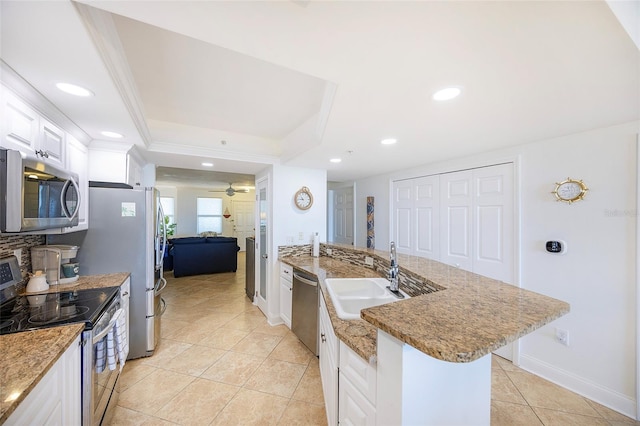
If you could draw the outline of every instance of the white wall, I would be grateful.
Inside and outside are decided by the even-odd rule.
[[[359,247],[366,247],[367,241],[367,197],[374,196],[374,216],[375,248],[382,250],[388,250],[390,238],[390,222],[391,202],[390,175],[380,175],[356,182],[354,194],[356,215],[355,224],[355,245]]]
[[[272,165],[256,175],[256,182],[267,175],[270,180],[269,192],[270,208],[270,228],[268,234],[270,245],[268,252],[269,258],[267,293],[268,320],[273,324],[281,322],[279,315],[279,271],[277,255],[279,246],[288,245],[298,245],[311,244],[313,233],[318,232],[321,243],[326,241],[327,181],[326,170],[299,168],[280,165]],[[293,196],[302,186],[308,187],[312,194],[314,199],[312,207],[304,212],[295,207]]]
[[[207,197],[222,198],[223,202],[223,213],[226,207],[231,213],[233,210],[231,204],[232,201],[250,201],[255,202],[255,191],[251,190],[246,193],[236,193],[232,198],[223,193],[211,193],[208,189],[183,187],[157,186],[162,197],[174,197],[176,205],[175,220],[177,224],[175,236],[193,236],[197,235],[197,208],[196,206],[198,197]],[[224,236],[235,236],[233,230],[233,222],[229,219],[223,218],[223,228],[222,232]]]
[[[518,185],[521,228],[520,240],[521,266],[520,285],[524,288],[566,301],[571,304],[571,313],[521,339],[519,361],[523,367],[635,418],[636,384],[636,240],[636,135],[640,128],[640,122],[626,124],[529,144],[511,149],[484,153],[471,157],[435,164],[393,174],[357,181],[357,207],[361,213],[367,196],[376,196],[376,246],[381,249],[388,244],[390,229],[390,180],[439,173],[513,160],[519,173]],[[582,179],[590,189],[583,201],[572,204],[556,202],[553,195],[554,183],[568,178]],[[544,242],[551,239],[565,240],[569,249],[565,255],[551,255],[544,250]],[[570,346],[563,346],[554,339],[555,326],[569,331]],[[366,228],[360,213],[356,236],[357,246],[366,246]]]

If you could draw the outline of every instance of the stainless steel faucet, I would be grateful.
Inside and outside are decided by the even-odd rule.
[[[399,271],[397,259],[396,255],[396,251],[395,242],[392,241],[390,244],[390,268],[388,272],[388,278],[390,282],[390,286],[389,287],[390,291],[395,292],[399,292]]]

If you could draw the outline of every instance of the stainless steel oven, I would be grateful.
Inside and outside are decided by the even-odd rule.
[[[82,334],[82,413],[84,426],[94,425],[109,424],[119,397],[119,385],[120,361],[116,355],[115,359],[115,365],[109,365],[108,357],[109,333],[113,333],[116,322],[113,320],[116,312],[121,306],[119,291],[94,324],[92,329],[86,329]]]

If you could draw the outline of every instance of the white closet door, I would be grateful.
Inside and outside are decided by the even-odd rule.
[[[473,272],[485,276],[509,283],[514,283],[514,230],[513,169],[511,163],[478,169],[473,171],[475,198],[474,196],[475,222],[475,244],[473,264]]]
[[[412,215],[413,203],[413,187],[412,180],[406,180],[404,181],[397,181],[393,182],[393,234],[395,237],[396,249],[398,253],[408,254],[412,254],[413,248],[413,221]]]
[[[439,227],[440,207],[439,194],[440,190],[439,185],[439,175],[418,178],[413,180],[413,186],[414,200],[413,209],[415,225],[413,232],[414,236],[413,252],[410,254],[435,260],[439,259],[440,246],[439,239]]]
[[[472,217],[473,211],[473,193],[472,188],[473,184],[472,171],[463,171],[440,175],[441,203],[441,240],[440,261],[447,264],[469,271],[473,271],[472,243],[474,234]]]
[[[353,187],[343,188],[334,190],[334,217],[333,242],[344,244],[354,244],[353,223]]]

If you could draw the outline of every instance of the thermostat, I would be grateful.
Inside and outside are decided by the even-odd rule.
[[[557,240],[559,241],[547,241],[546,244],[546,249],[549,253],[558,254],[564,254],[566,251],[566,243],[563,241]]]

